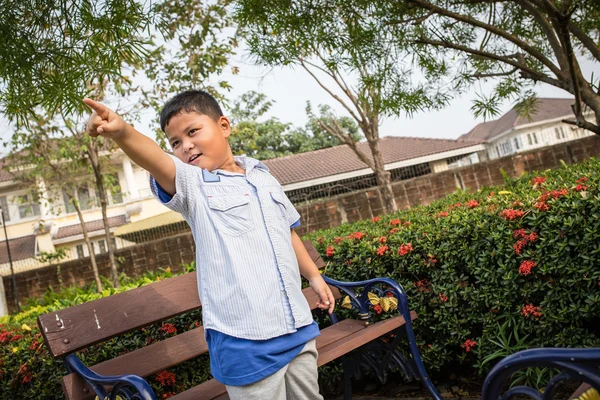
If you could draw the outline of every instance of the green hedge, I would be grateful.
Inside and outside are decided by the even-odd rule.
[[[381,276],[396,279],[408,292],[411,308],[418,312],[415,330],[425,364],[430,372],[445,371],[461,364],[466,375],[477,371],[482,375],[500,358],[526,347],[555,346],[573,347],[600,346],[600,218],[599,185],[600,160],[591,160],[580,164],[508,181],[504,187],[489,188],[476,193],[460,192],[432,204],[308,235],[328,263],[325,273],[335,279],[353,281]],[[118,292],[110,288],[98,295],[89,287],[66,289],[59,293],[48,292],[44,299],[29,304],[21,314],[0,319],[0,398],[63,398],[60,382],[65,369],[61,362],[52,360],[44,346],[35,321],[38,315]],[[79,354],[88,365],[96,363],[191,328],[201,319],[198,311],[118,338]],[[208,361],[205,355],[147,379],[161,398],[204,381],[209,377]],[[148,274],[136,281],[124,279],[122,291],[171,276],[170,271]],[[333,364],[320,369],[321,383],[331,386],[340,375],[340,366]],[[374,316],[384,318],[391,315],[375,307]]]
[[[485,189],[475,193],[459,192],[433,204],[363,221],[307,235],[315,242],[328,265],[325,273],[340,280],[355,281],[381,276],[393,278],[401,284],[408,294],[410,305],[419,315],[414,326],[425,364],[429,371],[448,370],[462,364],[462,371],[485,374],[497,360],[523,348],[552,346],[569,347],[600,346],[600,209],[599,192],[600,160],[593,159],[582,163],[511,180],[507,176],[505,186]]]

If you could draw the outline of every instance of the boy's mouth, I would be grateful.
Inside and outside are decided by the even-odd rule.
[[[199,154],[195,154],[191,156],[190,157],[188,161],[188,163],[192,163],[195,160],[200,156],[203,154],[201,153]]]

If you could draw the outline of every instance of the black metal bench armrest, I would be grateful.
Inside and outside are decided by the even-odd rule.
[[[326,283],[337,288],[342,292],[348,295],[352,304],[358,311],[362,319],[368,319],[370,315],[370,308],[372,304],[368,296],[369,292],[375,292],[382,297],[391,292],[395,298],[398,299],[398,312],[404,317],[405,323],[405,329],[409,344],[409,349],[416,368],[416,373],[433,398],[437,400],[443,399],[429,377],[423,364],[417,345],[412,325],[408,299],[403,288],[394,280],[387,278],[376,278],[368,280],[355,282],[345,282],[339,281],[323,276]],[[332,313],[331,318],[333,323],[337,323],[337,317]],[[356,288],[364,289],[359,293],[356,292]]]
[[[156,396],[150,386],[144,379],[136,375],[127,375],[105,376],[100,375],[87,368],[76,355],[72,354],[65,357],[65,362],[69,371],[74,372],[81,376],[92,388],[98,397],[102,400],[107,398],[114,400],[119,396],[125,400],[156,400]],[[112,387],[110,393],[104,388],[105,386]]]
[[[482,400],[507,400],[518,395],[524,395],[537,400],[552,399],[560,382],[570,380],[587,383],[600,391],[600,348],[581,348],[577,349],[567,348],[539,348],[520,351],[505,358],[496,364],[485,379],[482,394]],[[542,392],[530,387],[522,386],[512,387],[501,396],[501,392],[510,376],[517,371],[530,367],[546,367],[560,370],[561,372],[553,378]]]

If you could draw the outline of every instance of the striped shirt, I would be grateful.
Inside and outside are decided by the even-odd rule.
[[[247,157],[235,157],[236,163],[246,171],[246,175],[222,170],[210,171],[186,164],[173,156],[176,167],[176,194],[165,205],[169,208],[182,214],[191,228],[196,246],[196,260],[198,280],[198,291],[203,308],[203,322],[205,329],[212,329],[231,336],[253,340],[263,340],[295,332],[298,328],[311,324],[313,320],[309,307],[302,293],[300,275],[296,257],[292,246],[290,229],[299,219],[299,215],[274,177],[270,175],[266,166],[257,160]],[[159,199],[157,182],[151,177],[152,193]]]

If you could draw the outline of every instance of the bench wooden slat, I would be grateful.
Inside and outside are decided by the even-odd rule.
[[[319,351],[318,366],[321,366],[379,337],[405,324],[404,316],[398,316],[384,320],[367,327],[362,323],[362,329],[352,334],[337,340],[327,345],[318,347]],[[417,316],[416,312],[411,311],[411,320],[414,320]],[[319,343],[319,337],[316,342]],[[351,320],[357,322],[361,321]]]
[[[372,340],[404,324],[404,319],[401,315],[387,320],[379,322],[371,326],[366,326],[363,321],[348,319],[344,320],[321,331],[321,335],[316,340],[317,349],[319,353],[318,364],[320,366],[351,351]],[[172,398],[176,400],[194,400],[198,399],[209,400],[223,400],[228,399],[225,386],[213,379],[200,385],[176,395]],[[412,312],[411,317],[412,319],[416,318],[416,313]]]
[[[207,345],[204,336],[204,331],[201,327],[172,337],[114,358],[90,367],[92,371],[102,375],[111,375],[132,374],[145,377],[203,354],[208,351]],[[93,399],[92,391],[84,380],[76,374],[72,373],[63,377],[63,389],[67,399]],[[316,308],[317,296],[311,288],[304,288],[303,293],[312,310]],[[336,300],[342,296],[336,287],[331,287],[333,293]]]
[[[579,397],[589,389],[591,388],[591,385],[586,383],[582,383],[569,398],[569,400],[578,398]]]
[[[186,274],[171,278],[135,289],[62,310],[43,315],[38,318],[38,324],[47,344],[51,354],[55,357],[63,356],[111,338],[201,307],[197,292],[197,277],[195,272]],[[321,269],[325,264],[310,241],[305,241],[304,244],[311,257]],[[316,301],[316,297],[309,299],[309,303],[312,307]]]

